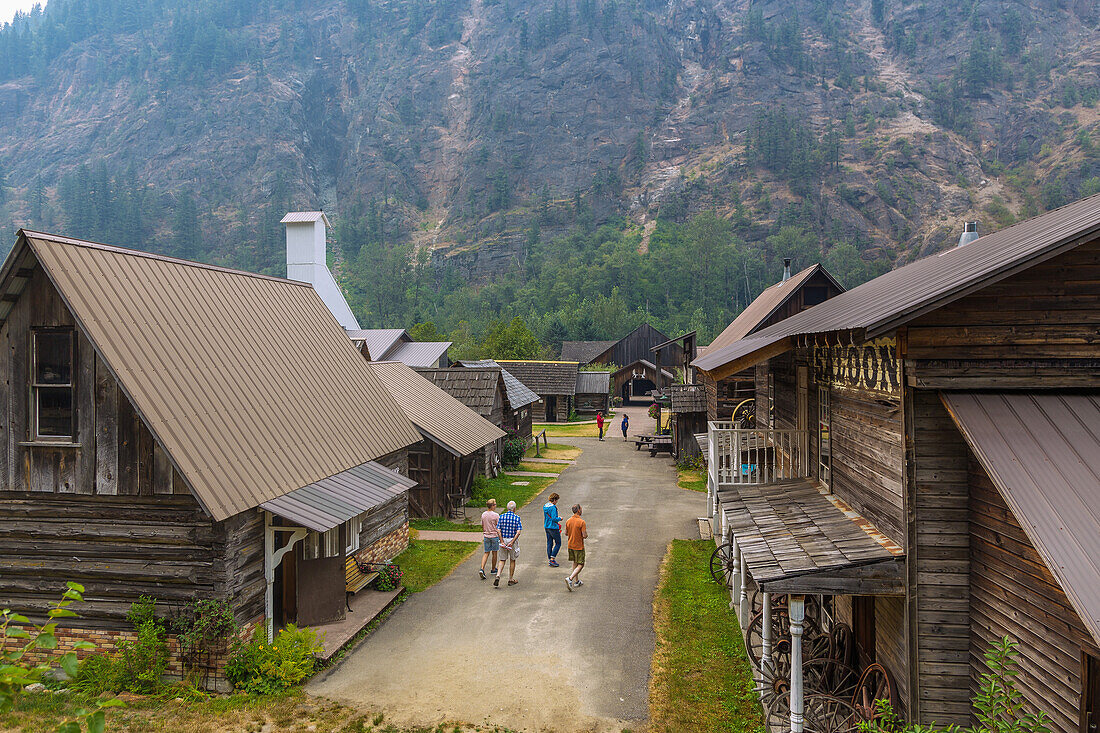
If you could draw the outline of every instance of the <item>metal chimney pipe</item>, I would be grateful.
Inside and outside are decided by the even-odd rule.
[[[791,268],[792,258],[783,258],[784,266],[784,270],[782,280],[783,283],[790,279],[791,275]]]
[[[978,230],[977,229],[978,225],[977,221],[964,222],[964,229],[959,239],[957,246],[962,247],[979,238]]]

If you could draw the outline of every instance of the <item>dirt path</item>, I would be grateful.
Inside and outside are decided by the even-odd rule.
[[[541,508],[545,497],[538,497],[520,512],[524,525],[516,587],[494,589],[490,581],[478,580],[479,552],[433,589],[414,596],[330,674],[313,682],[307,691],[356,706],[385,712],[387,722],[402,725],[436,725],[450,720],[503,726],[526,731],[617,731],[636,726],[648,716],[648,680],[653,651],[652,600],[665,547],[671,538],[697,536],[695,520],[703,509],[699,494],[678,489],[671,460],[637,452],[619,436],[601,443],[591,438],[554,439],[586,448],[576,465],[567,469],[552,489],[562,495],[561,507],[581,502],[589,525],[588,566],[581,576],[586,585],[570,593],[563,582],[567,570],[547,568]]]

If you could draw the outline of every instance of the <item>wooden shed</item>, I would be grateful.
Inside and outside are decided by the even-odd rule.
[[[606,371],[580,371],[577,377],[575,397],[575,409],[577,413],[591,415],[601,411],[606,414],[609,408],[610,378],[610,373]]]
[[[673,384],[666,388],[665,395],[668,409],[671,413],[671,425],[673,442],[672,455],[677,460],[688,460],[700,454],[700,446],[695,436],[707,432],[706,397],[703,386],[699,384]]]
[[[131,603],[146,594],[168,605],[201,599],[226,601],[247,633],[266,618],[308,625],[343,618],[345,604],[344,559],[351,553],[391,557],[408,544],[406,448],[421,439],[309,285],[35,232],[21,232],[0,273],[0,403],[5,414],[0,424],[0,598],[31,617],[40,616],[72,580],[87,587],[79,618],[62,624],[62,639],[86,638],[93,629],[109,632],[95,641],[101,651],[134,634],[124,617]],[[295,511],[285,510],[289,495],[298,497]],[[337,500],[334,482],[346,488]],[[331,511],[312,511],[328,501]]]
[[[578,362],[545,361],[495,360],[540,398],[531,407],[533,421],[565,422],[574,408],[574,400],[579,367]]]
[[[504,428],[507,403],[506,391],[500,366],[494,367],[416,369],[419,374],[462,403],[493,425]],[[502,467],[502,437],[486,446],[482,450],[484,458],[478,468],[479,473],[489,477],[497,477]]]
[[[695,359],[695,366],[716,380],[755,367],[759,403],[757,429],[744,430],[720,421],[710,423],[711,474],[708,503],[720,536],[733,540],[740,568],[733,592],[747,627],[754,621],[750,589],[785,595],[790,619],[814,614],[815,630],[846,625],[857,645],[852,660],[863,668],[875,662],[889,675],[895,706],[910,722],[970,725],[975,719],[970,702],[985,671],[983,655],[991,641],[1007,636],[1019,645],[1017,685],[1027,711],[1046,713],[1055,732],[1080,731],[1100,711],[1100,564],[1100,463],[1100,409],[1095,394],[1100,353],[1100,196],[1095,196],[945,251],[921,259]],[[810,534],[804,509],[813,495],[806,493],[798,508],[775,509],[780,497],[791,499],[794,483],[823,497]],[[797,703],[772,696],[773,709],[790,711]],[[802,689],[807,679],[792,670],[790,685]],[[783,535],[800,540],[800,548],[778,544]]]
[[[370,367],[408,418],[421,433],[424,439],[409,449],[409,476],[417,483],[409,495],[410,512],[418,516],[457,516],[471,493],[473,480],[484,464],[486,446],[496,445],[505,434],[503,430],[487,420],[410,367],[398,362],[371,362]]]
[[[499,368],[505,389],[504,420],[502,426],[507,432],[513,432],[523,440],[527,446],[532,442],[532,405],[539,402],[540,397],[511,373],[492,360],[465,360],[460,362],[460,366],[476,368],[480,367]]]

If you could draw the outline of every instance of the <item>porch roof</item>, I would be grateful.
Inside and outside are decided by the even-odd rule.
[[[718,493],[727,526],[734,535],[752,578],[765,592],[806,593],[857,593],[871,595],[892,595],[904,592],[899,560],[905,552],[843,501],[814,480],[806,478],[761,485],[724,486]]]

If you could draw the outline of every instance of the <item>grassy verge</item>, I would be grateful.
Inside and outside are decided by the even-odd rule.
[[[714,543],[704,540],[673,540],[662,565],[660,586],[654,600],[655,629],[657,636],[650,687],[651,732],[655,733],[689,731],[739,733],[763,733],[762,716],[735,614],[728,609],[729,594],[711,579],[707,567]]]
[[[452,531],[481,532],[483,527],[479,524],[464,522],[453,522],[442,517],[435,517],[431,518],[418,518],[410,519],[410,528],[419,531],[427,530],[430,531]]]
[[[597,437],[599,432],[595,423],[587,424],[553,423],[543,423],[533,425],[533,431],[537,434],[545,429],[547,437]]]
[[[411,592],[421,592],[438,582],[451,573],[456,566],[472,554],[480,546],[474,543],[455,541],[435,541],[413,540],[408,548],[393,561],[401,567],[404,574],[401,583]]]
[[[107,715],[107,730],[111,733],[213,733],[244,732],[287,733],[313,730],[334,733],[445,733],[477,731],[503,733],[503,729],[453,723],[431,728],[406,729],[388,725],[383,714],[354,709],[295,690],[286,694],[261,696],[235,695],[209,697],[195,701],[162,700],[154,697],[127,696],[126,707],[113,709]],[[94,699],[74,694],[45,692],[21,695],[15,709],[10,713],[0,717],[0,732],[54,733],[59,723],[72,717],[79,708],[94,708]]]
[[[565,444],[549,443],[547,446],[540,446],[537,457],[535,447],[533,445],[525,452],[525,457],[536,457],[560,460],[574,460],[580,456],[583,449]]]
[[[518,507],[522,507],[538,494],[557,480],[556,478],[540,477],[522,477],[503,474],[494,479],[490,479],[480,486],[475,486],[473,493],[467,504],[473,507],[484,507],[489,498],[496,498],[498,511],[503,511],[509,501],[516,501]],[[512,485],[515,482],[527,482],[527,485],[521,486]]]
[[[705,470],[697,469],[688,469],[682,468],[678,470],[678,486],[683,489],[700,492],[706,492],[707,488],[707,475]]]
[[[559,464],[532,462],[533,463],[521,462],[515,470],[524,471],[550,473],[559,473],[567,467],[567,464]]]

